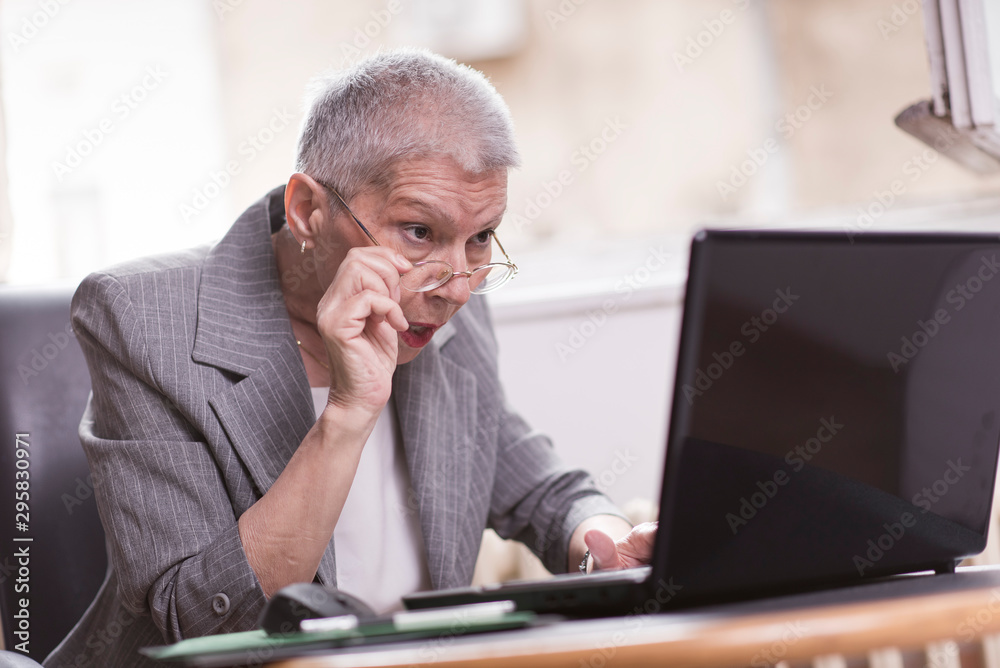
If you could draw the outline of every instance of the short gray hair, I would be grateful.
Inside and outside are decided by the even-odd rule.
[[[395,164],[410,157],[444,156],[453,158],[463,170],[476,174],[515,167],[520,164],[510,113],[504,100],[481,72],[425,50],[407,49],[376,54],[347,69],[313,80],[311,100],[299,139],[296,169],[337,187],[346,199],[369,187],[380,188],[390,186]]]

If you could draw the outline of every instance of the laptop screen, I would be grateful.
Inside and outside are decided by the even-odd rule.
[[[672,412],[654,577],[672,578],[693,596],[740,592],[751,595],[923,569],[944,569],[985,547],[1000,437],[1000,236],[991,235],[867,234],[709,231],[697,234],[693,244]]]

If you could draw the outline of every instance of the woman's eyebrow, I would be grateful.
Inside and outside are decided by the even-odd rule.
[[[424,214],[433,219],[439,220],[454,227],[458,225],[453,217],[446,211],[424,201],[413,197],[401,197],[390,202],[387,208],[391,210],[400,207],[411,207],[422,210]],[[489,221],[482,226],[482,230],[493,228],[502,220],[506,212],[506,208],[505,210]]]
[[[392,201],[388,208],[393,209],[400,207],[410,207],[422,210],[422,212],[431,218],[445,222],[455,226],[455,222],[449,213],[422,200],[411,197],[404,197]]]

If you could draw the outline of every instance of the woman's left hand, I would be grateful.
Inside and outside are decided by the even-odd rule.
[[[591,529],[585,533],[584,540],[591,556],[588,572],[595,570],[612,570],[630,568],[647,565],[651,562],[656,533],[658,526],[658,522],[646,522],[636,526],[625,536],[617,541],[613,540],[608,534],[598,529]]]

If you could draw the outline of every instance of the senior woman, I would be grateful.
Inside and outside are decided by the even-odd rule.
[[[357,594],[381,611],[398,607],[401,595],[418,590],[468,585],[485,526],[527,543],[553,572],[576,568],[590,547],[592,567],[617,568],[648,561],[652,528],[632,529],[586,474],[560,464],[547,439],[533,432],[505,403],[497,372],[496,346],[482,293],[502,286],[516,270],[495,235],[506,206],[507,171],[518,163],[509,114],[499,95],[479,73],[423,51],[381,53],[319,83],[300,136],[296,174],[249,208],[216,246],[133,262],[86,278],[73,300],[73,323],[90,365],[94,392],[80,428],[110,549],[109,576],[83,620],[47,660],[47,665],[143,665],[137,649],[193,636],[252,629],[268,597],[287,584],[313,580]]]

